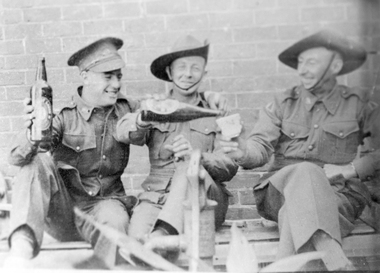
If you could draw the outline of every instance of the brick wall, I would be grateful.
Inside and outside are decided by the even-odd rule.
[[[281,64],[276,57],[280,52],[295,41],[323,27],[332,28],[343,32],[348,36],[364,43],[368,50],[376,50],[380,41],[379,26],[379,2],[375,0],[171,0],[0,0],[0,170],[8,176],[13,176],[18,169],[8,165],[6,159],[10,143],[15,134],[22,126],[22,102],[34,80],[37,58],[45,54],[49,81],[54,90],[54,107],[57,112],[80,83],[77,69],[68,67],[66,63],[69,56],[83,46],[99,38],[112,35],[122,38],[126,42],[121,52],[127,63],[124,73],[124,83],[123,92],[134,97],[154,92],[162,92],[167,88],[164,83],[156,79],[150,74],[149,67],[152,60],[167,51],[178,37],[189,33],[200,39],[208,39],[211,45],[208,77],[201,88],[220,92],[228,97],[232,111],[241,113],[248,130],[252,127],[258,117],[258,109],[270,101],[273,95],[297,83],[295,72]],[[244,173],[228,185],[233,194],[229,218],[243,217],[250,218],[256,217],[251,191],[251,174]],[[143,147],[133,147],[130,163],[123,178],[126,189],[135,193],[141,190],[140,185],[148,171],[147,149]],[[378,65],[378,56],[371,55],[363,68],[342,78],[342,82],[351,85],[371,86]]]

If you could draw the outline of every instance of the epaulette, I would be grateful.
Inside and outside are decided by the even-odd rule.
[[[77,106],[74,100],[73,100],[66,102],[62,108],[61,107],[61,111],[65,109],[72,109],[76,107]]]
[[[360,100],[364,102],[368,102],[370,98],[370,91],[369,89],[356,87],[354,88],[346,87],[348,86],[339,85],[339,91],[341,94],[343,98],[348,98],[351,96],[357,96]]]
[[[284,101],[288,99],[298,99],[300,95],[300,92],[299,87],[295,86],[295,87],[288,89],[285,92],[281,93],[280,97],[281,101]]]

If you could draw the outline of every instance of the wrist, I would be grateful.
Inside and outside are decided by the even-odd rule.
[[[152,125],[151,123],[142,121],[141,116],[141,112],[137,115],[136,122],[136,127],[140,129],[149,129],[153,126]]]

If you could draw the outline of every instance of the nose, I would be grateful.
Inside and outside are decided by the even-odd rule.
[[[300,75],[302,75],[306,73],[307,71],[307,69],[306,65],[302,63],[298,63],[297,70]]]
[[[189,67],[185,69],[184,73],[186,77],[191,78],[192,76],[192,74],[191,67]]]
[[[116,89],[120,89],[121,85],[121,81],[118,77],[114,76],[111,79],[110,86],[111,86]]]

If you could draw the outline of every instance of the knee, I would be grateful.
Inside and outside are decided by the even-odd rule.
[[[122,203],[117,200],[106,200],[108,201],[103,201],[97,206],[99,206],[95,216],[96,220],[99,222],[115,228],[119,230],[126,230],[128,226],[129,222],[129,216],[127,211],[123,205]]]
[[[308,162],[301,162],[303,163],[298,163],[293,165],[294,169],[297,171],[299,171],[305,173],[305,172],[310,173],[317,171],[321,171],[322,170],[318,165]]]

